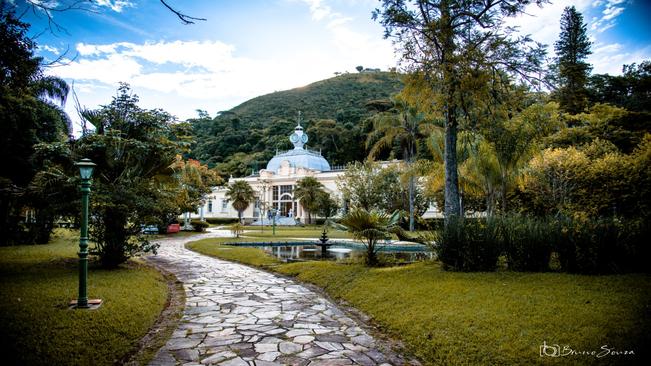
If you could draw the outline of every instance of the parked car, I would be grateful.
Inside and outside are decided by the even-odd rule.
[[[167,233],[176,233],[180,232],[180,224],[170,224],[167,228]]]
[[[156,225],[143,225],[141,229],[141,232],[144,234],[158,234],[159,232],[159,231]]]

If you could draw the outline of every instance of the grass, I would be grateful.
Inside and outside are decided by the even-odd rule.
[[[322,235],[323,226],[319,225],[307,225],[303,227],[298,226],[296,227],[276,227],[276,237],[297,238],[318,238]],[[262,238],[273,238],[272,228],[266,225],[262,231],[261,231],[260,227],[247,226],[244,233],[242,235],[247,237]],[[332,239],[349,238],[353,237],[347,232],[331,229],[329,228],[327,236]]]
[[[77,297],[78,281],[77,260],[77,233],[64,230],[57,230],[51,244],[0,248],[0,345],[1,343],[3,364],[18,365],[112,365],[130,353],[138,341],[145,335],[164,307],[167,297],[167,286],[161,274],[155,270],[134,261],[116,270],[103,270],[91,265],[89,271],[88,298],[101,298],[105,303],[97,310],[68,310],[67,303]]]
[[[189,248],[209,255],[267,268],[319,286],[335,298],[345,300],[371,317],[384,333],[403,341],[407,352],[414,354],[429,365],[469,365],[492,364],[526,365],[537,364],[633,364],[649,357],[645,346],[651,343],[651,276],[642,274],[599,276],[590,276],[555,273],[518,273],[514,272],[460,273],[442,271],[438,263],[419,263],[405,266],[368,269],[362,265],[331,262],[308,262],[280,264],[261,250],[252,248],[228,249],[213,239],[189,244]],[[603,344],[618,351],[633,350],[636,356],[612,355],[599,358],[588,355],[577,355],[555,358],[539,356],[539,348],[542,343],[567,345],[576,351],[600,351]]]
[[[262,249],[247,247],[239,247],[224,245],[220,243],[229,243],[241,241],[246,241],[246,238],[240,238],[239,240],[235,239],[228,240],[220,239],[203,239],[186,244],[187,248],[207,255],[227,260],[265,268],[277,265],[281,263],[277,258],[267,255]]]

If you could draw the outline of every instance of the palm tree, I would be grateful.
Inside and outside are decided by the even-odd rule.
[[[397,211],[390,215],[379,211],[373,210],[369,211],[362,209],[356,209],[349,212],[341,221],[341,228],[351,233],[355,239],[362,240],[366,249],[366,264],[370,266],[377,265],[378,262],[376,254],[378,241],[390,238],[391,233],[400,229],[399,227],[400,215]]]
[[[232,206],[238,211],[238,217],[240,222],[242,222],[242,216],[243,212],[255,198],[255,194],[251,186],[245,181],[235,181],[229,186],[225,196],[228,200],[232,202]]]
[[[406,102],[398,100],[394,102],[394,107],[390,110],[386,112],[380,113],[372,117],[373,125],[373,132],[369,134],[366,143],[368,149],[370,146],[369,158],[372,159],[378,156],[385,149],[394,147],[396,143],[401,147],[403,158],[407,163],[409,178],[409,230],[414,231],[414,191],[415,179],[412,164],[416,156],[418,140],[424,137],[428,134],[425,114],[421,112],[416,108],[407,104]]]
[[[299,200],[304,209],[307,210],[308,216],[307,224],[311,224],[311,213],[318,209],[320,195],[325,194],[324,186],[313,177],[305,177],[298,181],[294,193],[294,198]]]

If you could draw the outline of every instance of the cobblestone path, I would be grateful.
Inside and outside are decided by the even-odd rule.
[[[150,365],[240,365],[244,366],[289,365],[406,365],[405,360],[389,351],[370,336],[355,322],[328,300],[291,280],[245,266],[201,255],[183,248],[186,242],[198,237],[162,240],[158,255],[147,257],[174,274],[183,282],[186,293],[186,301],[183,318],[167,344],[161,348]],[[220,233],[210,233],[202,237],[217,236]]]

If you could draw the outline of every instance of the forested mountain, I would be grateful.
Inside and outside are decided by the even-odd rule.
[[[387,72],[362,72],[355,74],[344,74],[302,87],[256,97],[228,111],[221,112],[214,119],[202,112],[198,118],[189,120],[194,128],[196,140],[192,156],[213,167],[217,166],[224,175],[243,176],[263,167],[277,150],[286,150],[291,148],[288,137],[296,124],[298,112],[302,112],[302,124],[309,135],[308,149],[321,150],[332,166],[366,158],[365,139],[372,126],[365,121],[375,108],[383,106],[382,100],[386,100],[401,90],[403,85],[400,75]]]

